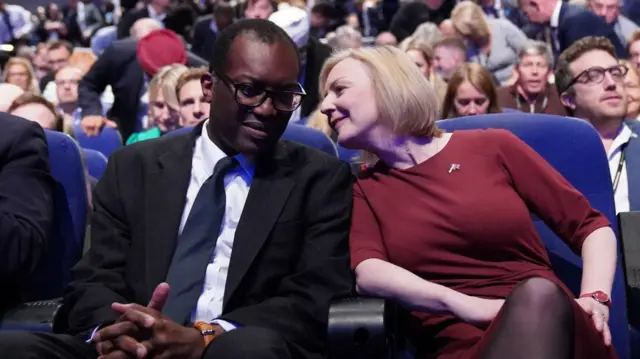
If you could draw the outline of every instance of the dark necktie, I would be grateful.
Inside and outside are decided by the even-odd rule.
[[[179,238],[167,276],[167,281],[170,286],[169,298],[163,310],[164,314],[181,324],[187,324],[201,294],[206,272],[206,268],[212,257],[220,230],[226,207],[224,180],[225,174],[238,165],[237,159],[226,157],[218,161],[214,169],[213,175],[204,182],[197,195],[183,230]]]
[[[550,34],[552,50],[553,50],[554,58],[557,59],[561,53],[560,49],[559,36],[559,32],[557,27],[551,27],[550,30]]]
[[[9,12],[6,9],[2,11],[2,15],[3,21],[9,34],[9,36],[4,36],[3,41],[6,41],[12,43],[14,39],[14,30],[10,20]]]

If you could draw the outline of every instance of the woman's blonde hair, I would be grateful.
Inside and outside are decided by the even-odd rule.
[[[418,38],[411,36],[402,41],[399,48],[406,53],[412,50],[417,51],[422,54],[429,67],[429,75],[428,80],[434,87],[441,102],[446,94],[447,84],[441,77],[437,75],[433,66],[434,55],[434,51],[431,45]]]
[[[468,82],[480,91],[483,92],[489,101],[488,113],[501,113],[502,109],[498,103],[497,98],[497,89],[491,73],[482,66],[475,63],[466,63],[459,66],[449,79],[448,85],[443,105],[442,114],[443,118],[452,118],[460,116],[454,104],[457,92],[459,87],[466,82]]]
[[[410,136],[423,137],[440,136],[442,132],[436,125],[439,112],[439,102],[437,93],[429,82],[405,53],[394,47],[386,46],[348,49],[337,52],[326,61],[320,73],[320,93],[323,97],[326,93],[326,82],[329,74],[334,67],[343,60],[351,58],[360,62],[365,65],[373,84],[376,104],[378,108],[379,116],[396,136]]]
[[[25,69],[28,74],[28,83],[29,85],[27,90],[26,88],[26,92],[38,95],[40,94],[40,91],[37,78],[33,67],[30,61],[24,58],[20,57],[11,57],[7,62],[4,67],[3,72],[3,82],[7,83],[8,77],[8,71],[11,66],[17,65],[21,66]]]
[[[153,77],[149,83],[148,90],[149,101],[154,101],[156,100],[161,91],[165,102],[173,109],[179,109],[179,102],[176,93],[176,88],[178,80],[182,74],[189,70],[186,66],[179,64],[173,64],[162,67]]]
[[[460,35],[469,40],[476,46],[483,46],[489,43],[491,36],[490,28],[482,8],[474,2],[466,0],[461,2],[452,10],[451,19],[453,26]]]

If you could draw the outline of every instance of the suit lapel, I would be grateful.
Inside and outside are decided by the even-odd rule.
[[[180,223],[186,199],[186,195],[190,179],[193,151],[195,140],[201,132],[201,124],[192,133],[181,135],[171,135],[177,137],[164,150],[158,157],[157,167],[146,183],[145,196],[145,215],[147,271],[148,290],[150,295],[156,286],[165,280],[175,247]]]
[[[638,134],[640,131],[640,124],[634,124],[635,120],[625,121],[632,131],[632,136],[625,150],[625,157],[627,174],[629,205],[630,203],[630,210],[640,210],[640,186],[635,184],[640,184],[640,138]]]
[[[229,270],[226,283],[224,295],[223,308],[226,308],[227,304],[264,244],[279,216],[295,183],[286,175],[291,171],[291,167],[287,160],[284,146],[281,142],[277,145],[273,158],[263,160],[257,167],[235,236]]]

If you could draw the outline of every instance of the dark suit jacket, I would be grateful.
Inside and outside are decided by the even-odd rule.
[[[567,116],[567,112],[561,102],[555,86],[553,85],[548,85],[547,88],[546,103],[546,107],[543,107],[545,100],[545,96],[538,96],[535,106],[535,113],[540,113]],[[502,108],[506,108],[515,109],[522,112],[530,112],[530,109],[527,103],[517,91],[516,86],[504,86],[497,89],[497,94],[498,102]],[[518,108],[518,104],[515,97],[519,97],[522,108]]]
[[[76,45],[86,46],[90,45],[90,39],[84,40],[82,35],[82,31],[77,20],[78,13],[76,9],[72,9],[66,5],[63,9],[64,19],[67,29],[67,33],[66,38],[71,42]],[[87,29],[92,35],[101,27],[105,25],[104,19],[100,10],[95,4],[89,2],[84,4],[85,17],[85,21],[87,25]]]
[[[179,5],[168,11],[168,12],[163,22],[166,28],[173,31],[188,41],[190,40],[191,27],[196,18],[196,13],[189,6],[183,5]],[[140,9],[136,9],[126,12],[122,17],[117,26],[117,39],[123,39],[130,36],[130,29],[137,20],[149,17],[149,12],[146,6]]]
[[[561,8],[559,20],[558,35],[560,46],[560,51],[562,52],[578,40],[587,36],[602,36],[608,38],[615,47],[618,58],[627,58],[626,50],[615,33],[612,27],[607,25],[604,20],[590,11],[580,6],[563,3]]]
[[[245,326],[258,326],[270,328],[282,334],[285,339],[308,353],[322,353],[330,299],[350,294],[353,282],[348,260],[348,242],[352,197],[349,165],[318,151],[292,142],[280,141],[271,153],[258,161],[248,197],[236,232],[224,296],[222,319]],[[88,253],[73,270],[74,279],[66,292],[64,300],[70,311],[68,319],[71,334],[85,333],[99,324],[116,320],[118,316],[110,308],[111,302],[134,302],[146,305],[155,287],[165,280],[175,247],[190,177],[194,144],[202,125],[192,132],[163,137],[126,146],[112,154],[106,171],[95,189],[92,225],[92,244]],[[307,358],[320,358],[310,354]]]
[[[146,6],[140,9],[135,9],[125,12],[122,16],[120,20],[117,25],[117,39],[122,39],[126,38],[130,36],[130,30],[133,25],[136,21],[140,19],[149,17],[149,12]]]
[[[306,55],[306,60],[304,82],[304,88],[307,94],[301,105],[301,117],[306,117],[314,111],[318,105],[320,100],[319,92],[319,77],[321,69],[325,62],[330,56],[332,51],[330,47],[311,37],[309,40]]]
[[[143,70],[137,58],[136,48],[137,42],[132,39],[126,39],[113,42],[103,53],[89,71],[82,79],[79,84],[78,103],[84,116],[103,114],[100,97],[107,85],[111,85],[115,97],[113,105],[109,112],[108,117],[118,123],[120,131],[124,140],[138,129],[138,110],[145,81]],[[188,67],[208,67],[208,62],[189,52],[187,63]]]
[[[633,133],[632,137],[624,151],[627,173],[627,178],[629,186],[629,193],[628,193],[630,208],[631,211],[640,211],[640,121],[634,120],[627,120],[626,123],[631,129]]]
[[[191,51],[202,58],[209,59],[213,56],[213,49],[217,35],[218,34],[211,29],[211,22],[213,19],[213,15],[209,15],[200,18],[196,21],[193,32],[191,45]]]
[[[42,128],[36,123],[0,112],[0,285],[3,289],[0,298],[0,311],[19,301],[27,279],[36,267],[46,250],[51,231],[53,215],[53,182],[50,173],[47,142]]]

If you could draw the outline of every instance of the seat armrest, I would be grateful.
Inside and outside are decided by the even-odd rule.
[[[48,332],[53,332],[56,328],[56,317],[61,310],[62,304],[61,298],[48,300],[24,303],[6,312],[0,320],[0,330],[16,330],[25,331]]]
[[[359,297],[353,297],[335,301],[330,305],[328,325],[329,359],[350,359],[365,358],[369,359],[382,358],[389,358],[389,354],[395,350],[393,335],[395,328],[395,306],[381,298]]]
[[[627,285],[626,295],[627,297],[627,310],[630,325],[640,330],[640,211],[633,211],[631,212],[623,212],[618,215],[619,231],[621,238],[622,259],[625,270],[625,278]]]

